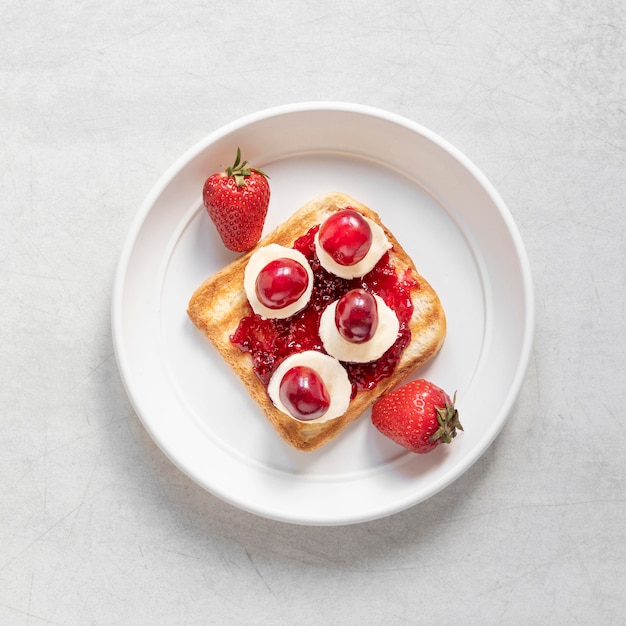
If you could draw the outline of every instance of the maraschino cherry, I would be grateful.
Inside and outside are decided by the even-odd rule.
[[[328,217],[319,229],[319,243],[323,250],[338,264],[344,266],[351,266],[361,261],[367,255],[372,243],[372,230],[362,215],[353,209],[348,208],[337,212]]]
[[[295,366],[287,371],[280,382],[279,391],[279,399],[288,410],[292,416],[299,420],[308,421],[316,419],[324,415],[330,406],[330,396],[322,379],[314,369],[306,366]]]
[[[260,271],[255,284],[256,294],[260,302],[268,308],[273,310],[283,308],[297,301],[304,294],[309,282],[309,277],[304,267],[294,259],[286,258],[279,258],[270,262]]]
[[[338,332],[343,338],[352,343],[363,343],[371,339],[374,335],[378,326],[378,310],[376,301],[373,295],[361,288],[357,288],[349,291],[340,298],[335,309],[335,322]]]

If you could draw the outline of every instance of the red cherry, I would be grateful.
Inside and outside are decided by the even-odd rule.
[[[279,398],[283,404],[295,418],[306,421],[315,419],[324,415],[330,406],[330,396],[322,379],[316,371],[306,366],[295,366],[286,372],[280,383],[279,390]]]
[[[376,300],[373,295],[363,289],[358,288],[349,291],[340,298],[335,309],[335,323],[339,333],[343,338],[352,343],[362,343],[371,339],[374,335],[378,326],[378,313]]]
[[[309,277],[305,269],[298,261],[288,258],[279,258],[270,262],[260,271],[255,284],[256,295],[261,303],[269,309],[281,309],[297,301],[304,294],[309,282]]]
[[[344,209],[333,214],[325,220],[319,231],[319,242],[323,250],[327,252],[336,263],[343,266],[351,266],[361,261],[367,255],[372,243],[372,234],[370,226],[358,212],[352,209]]]

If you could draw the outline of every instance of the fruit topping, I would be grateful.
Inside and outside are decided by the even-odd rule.
[[[260,239],[268,209],[270,197],[270,190],[266,173],[252,167],[245,161],[241,162],[241,153],[238,147],[235,162],[223,172],[214,173],[206,179],[203,188],[203,203],[225,246],[232,251],[243,252],[252,249]]]
[[[373,270],[379,261],[392,246],[383,228],[374,221],[362,215],[352,208],[346,208],[333,213],[318,227],[314,239],[315,253],[322,267],[328,272],[343,279],[361,278]]]
[[[343,266],[351,266],[363,260],[367,254],[372,244],[372,231],[364,217],[355,210],[349,208],[337,212],[328,217],[320,227],[319,236],[319,244],[335,262]]]
[[[370,340],[374,335],[378,326],[378,313],[376,300],[373,295],[361,288],[357,288],[349,291],[340,298],[335,309],[335,323],[340,335],[349,342],[359,344]]]
[[[293,419],[310,422],[325,422],[343,415],[349,406],[352,391],[352,387],[346,371],[336,359],[316,350],[305,350],[290,355],[282,361],[271,376],[267,389],[268,394],[276,408]]]
[[[338,300],[330,304],[322,314],[320,321],[319,334],[326,352],[346,365],[352,378],[352,364],[366,364],[381,359],[385,355],[384,361],[389,362],[395,357],[390,348],[398,343],[403,332],[397,314],[381,297],[362,288],[356,288],[349,291]],[[359,340],[351,340],[346,334]]]
[[[255,291],[260,302],[270,309],[281,309],[297,301],[304,293],[309,283],[309,276],[302,264],[291,258],[279,258],[268,263],[258,274],[255,285]]]
[[[265,319],[284,319],[289,318],[307,306],[313,290],[314,276],[308,260],[300,251],[273,243],[255,250],[249,258],[244,271],[244,290],[253,312]]]
[[[362,278],[345,279],[326,271],[317,256],[316,236],[320,227],[316,225],[295,241],[293,249],[270,244],[254,252],[245,270],[244,286],[252,311],[241,319],[230,340],[241,351],[250,355],[255,373],[264,386],[268,386],[282,363],[295,353],[324,350],[343,362],[343,370],[347,372],[354,394],[360,391],[373,389],[381,381],[393,373],[404,350],[411,340],[410,322],[413,312],[412,292],[420,286],[410,270],[398,273],[390,262],[387,254],[383,254],[373,269]],[[276,312],[255,302],[254,282],[259,271],[274,258],[284,257],[290,252],[296,254],[312,271],[309,287],[312,291],[309,298],[298,311],[289,311],[295,304]],[[357,344],[346,342],[339,334],[335,325],[333,305],[343,294],[357,287],[364,287],[383,301],[378,301],[379,326],[374,341]],[[377,355],[354,355],[355,351],[369,350],[377,344],[382,329],[388,326],[383,319],[388,311],[399,324],[393,332],[392,344]],[[350,350],[350,354],[339,356],[335,353],[331,343],[344,343]],[[330,328],[331,342],[321,336],[323,328]],[[327,324],[323,324],[322,315],[332,312]],[[275,395],[270,394],[276,405]],[[261,258],[258,265],[255,260]]]
[[[330,396],[322,379],[316,371],[306,366],[297,366],[288,370],[283,377],[279,387],[279,396],[282,403],[295,418],[306,421],[316,419],[324,415],[330,406]]]

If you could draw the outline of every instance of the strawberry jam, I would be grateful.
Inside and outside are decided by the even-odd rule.
[[[412,339],[408,324],[413,311],[411,290],[420,287],[410,269],[399,275],[389,261],[389,254],[385,253],[374,268],[362,278],[342,279],[326,271],[321,265],[315,252],[314,237],[320,226],[315,226],[293,243],[293,248],[304,254],[310,264],[314,278],[313,290],[309,304],[301,311],[286,319],[264,319],[252,312],[241,319],[237,329],[230,339],[241,351],[249,353],[253,361],[253,370],[266,387],[274,371],[283,360],[292,353],[308,350],[325,352],[318,331],[321,314],[328,305],[352,289],[360,288],[380,296],[397,315],[399,322],[398,338],[379,360],[367,363],[343,363],[353,388],[353,397],[359,391],[373,389],[379,381],[392,374],[404,349]]]

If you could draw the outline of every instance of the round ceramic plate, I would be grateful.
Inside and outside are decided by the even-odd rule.
[[[533,330],[532,284],[526,253],[512,217],[493,187],[469,160],[436,135],[413,122],[390,113],[358,105],[309,103],[271,109],[245,118],[214,132],[181,157],[160,179],[139,210],[124,247],[115,281],[112,314],[114,343],[120,371],[129,396],[146,429],[172,462],[211,493],[254,514],[293,523],[323,525],[355,523],[382,517],[407,508],[435,494],[465,472],[490,445],[503,426],[521,385],[530,353]],[[331,442],[314,452],[299,452],[282,441],[237,378],[186,315],[186,306],[194,290],[210,275],[237,257],[223,247],[202,205],[201,192],[205,177],[231,163],[239,146],[245,158],[269,174],[272,194],[265,232],[270,231],[308,200],[330,191],[346,192],[376,211],[412,257],[419,271],[438,292],[447,315],[448,335],[440,353],[412,377],[426,377],[456,396],[464,431],[450,444],[425,455],[411,454],[378,433],[371,423],[369,411]]]

